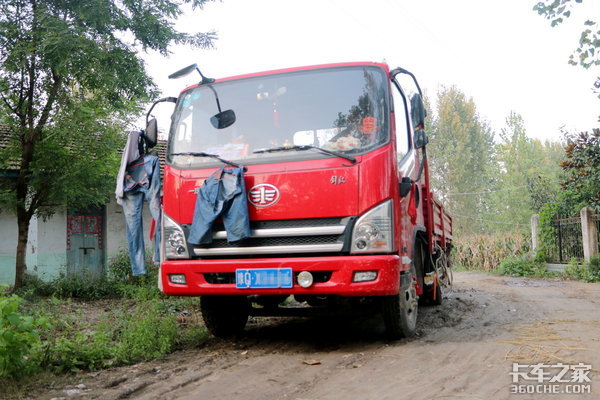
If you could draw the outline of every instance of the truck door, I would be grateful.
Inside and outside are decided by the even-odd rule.
[[[416,152],[414,151],[411,139],[412,135],[412,125],[410,121],[409,103],[397,82],[394,80],[392,86],[392,93],[395,124],[395,135],[398,166],[397,174],[399,183],[403,177],[410,177],[414,179],[416,172]],[[410,200],[410,195],[403,198],[399,198],[396,206],[400,208],[401,215],[400,228],[400,238],[401,242],[399,248],[412,248],[413,234],[413,226],[408,212],[408,208]]]

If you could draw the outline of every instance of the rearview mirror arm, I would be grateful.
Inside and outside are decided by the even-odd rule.
[[[177,101],[177,97],[166,97],[157,100],[153,103],[146,115],[146,124],[148,123],[150,115],[155,106],[159,103],[164,102],[169,102],[176,103]]]

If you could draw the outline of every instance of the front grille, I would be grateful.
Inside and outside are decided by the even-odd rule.
[[[343,218],[313,218],[309,219],[299,219],[281,220],[259,221],[251,221],[250,224],[251,229],[267,229],[290,228],[313,227],[326,226],[341,225],[344,223]],[[213,224],[213,230],[218,231],[225,230],[223,222],[217,222]]]
[[[344,218],[334,218],[266,221],[251,221],[252,237],[239,242],[231,243],[227,242],[227,234],[221,222],[213,224],[213,242],[207,245],[190,245],[193,256],[202,258],[217,257],[268,255],[288,256],[296,254],[318,254],[343,252],[348,248],[349,238],[354,220],[353,216]],[[184,226],[187,235],[190,226]]]
[[[236,247],[241,248],[259,246],[283,246],[300,245],[323,244],[327,244],[338,243],[340,239],[340,235],[325,235],[321,236],[309,236],[287,237],[276,237],[254,238],[249,238],[239,242],[230,243],[225,239],[216,239],[209,245],[197,246],[197,248],[231,248]]]

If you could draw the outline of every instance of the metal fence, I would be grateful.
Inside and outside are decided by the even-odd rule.
[[[573,258],[580,260],[584,259],[581,219],[578,217],[574,218],[564,218],[555,220],[555,225],[554,225],[556,233],[555,241],[555,245],[551,252],[552,261],[560,263],[567,263]]]

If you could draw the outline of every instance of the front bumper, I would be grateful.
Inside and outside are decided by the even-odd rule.
[[[303,295],[377,296],[397,294],[399,290],[399,279],[401,270],[409,270],[411,265],[402,265],[400,256],[394,255],[367,255],[363,256],[297,257],[289,258],[238,259],[214,260],[168,260],[162,263],[160,270],[161,289],[165,294],[175,296],[226,295],[288,295],[292,294]],[[317,282],[308,288],[302,288],[295,281],[293,288],[285,289],[237,289],[235,283],[210,283],[205,274],[227,273],[232,274],[239,268],[292,268],[295,274],[301,271],[318,272],[327,272],[328,279],[323,282]],[[377,271],[377,276],[375,280],[366,282],[352,282],[355,271]],[[187,284],[175,284],[170,282],[169,274],[185,274]]]

